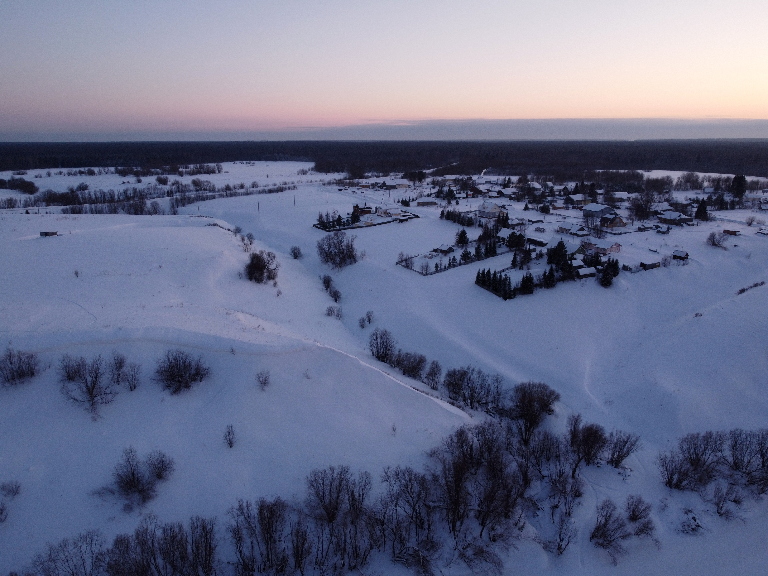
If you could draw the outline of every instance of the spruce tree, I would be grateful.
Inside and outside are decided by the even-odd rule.
[[[694,218],[701,221],[708,221],[709,217],[707,211],[707,206],[706,199],[702,199],[699,204],[697,208],[695,213]]]

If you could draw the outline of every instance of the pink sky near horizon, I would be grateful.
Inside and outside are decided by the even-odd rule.
[[[562,118],[717,118],[768,119],[768,44],[761,35],[768,18],[768,4],[762,1],[682,0],[672,3],[656,0],[563,2],[559,0],[482,1],[473,2],[425,0],[421,2],[332,0],[319,4],[298,0],[222,0],[215,2],[168,0],[69,0],[0,0],[0,134],[17,134],[194,131],[257,131],[430,120]]]

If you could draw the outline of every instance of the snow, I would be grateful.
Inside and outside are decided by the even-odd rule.
[[[178,216],[71,216],[0,211],[0,335],[3,345],[37,352],[44,371],[27,385],[0,389],[0,481],[18,480],[22,487],[0,529],[0,573],[21,569],[44,545],[95,527],[110,537],[131,530],[151,512],[163,520],[183,520],[194,514],[218,517],[223,528],[227,510],[238,499],[272,495],[300,501],[310,469],[342,463],[378,476],[386,465],[425,465],[427,451],[458,426],[481,419],[422,392],[427,389],[374,360],[365,348],[372,328],[387,328],[404,350],[422,353],[449,368],[470,364],[503,376],[507,387],[526,380],[544,381],[562,395],[548,426],[562,432],[569,414],[581,413],[587,421],[640,434],[643,449],[628,459],[624,477],[609,467],[585,469],[588,488],[575,515],[579,537],[561,558],[547,553],[525,533],[508,553],[507,570],[523,574],[684,574],[759,573],[768,559],[766,506],[763,500],[744,502],[741,521],[725,522],[697,495],[668,491],[659,480],[655,458],[687,432],[764,427],[768,411],[767,286],[736,295],[739,289],[766,279],[768,240],[743,223],[751,211],[721,212],[742,235],[728,238],[725,250],[705,245],[708,233],[723,230],[722,221],[672,229],[669,235],[638,231],[622,236],[618,262],[632,265],[685,250],[688,261],[635,274],[621,273],[608,290],[589,278],[505,302],[473,284],[478,269],[509,267],[507,254],[426,277],[395,264],[399,253],[420,254],[453,240],[460,227],[439,218],[440,207],[410,207],[420,219],[349,231],[364,258],[339,272],[320,264],[314,246],[324,233],[312,227],[319,212],[348,213],[354,203],[388,207],[415,192],[342,189],[322,184],[334,176],[296,173],[309,163],[225,164],[223,174],[198,176],[218,184],[258,181],[261,186],[295,182],[297,189],[282,193],[214,200],[185,207]],[[113,350],[142,365],[142,384],[135,392],[124,391],[94,419],[60,394],[56,367],[62,354],[109,357]],[[627,494],[640,494],[653,505],[659,543],[634,541],[616,566],[588,541],[596,506],[605,496],[621,503]],[[112,469],[128,445],[142,455],[159,448],[175,459],[176,471],[145,508],[124,512],[120,501],[93,494],[110,482]],[[211,377],[185,394],[171,396],[150,379],[157,359],[169,348],[181,348],[204,359],[211,367]],[[280,264],[277,286],[251,284],[239,276],[248,256],[232,228],[255,235],[254,248],[274,251]],[[85,180],[93,187],[117,188],[124,179],[111,175],[88,177],[51,176],[33,180],[42,188],[61,190]],[[342,320],[325,316],[326,307],[333,304],[319,279],[329,273],[342,294]],[[693,507],[703,519],[704,533],[693,537],[676,531],[685,507]],[[544,217],[544,227],[552,234],[565,215],[577,222],[577,210]],[[262,392],[253,379],[259,370],[269,370],[271,385]],[[232,423],[237,439],[233,449],[226,448],[222,433]],[[371,309],[374,323],[361,330],[357,320]],[[519,203],[510,203],[510,217],[525,216]],[[462,200],[462,209],[476,209],[482,200]],[[294,261],[288,252],[299,245],[305,257]],[[544,271],[544,261],[532,262],[532,273]],[[40,238],[43,230],[57,230],[57,237]],[[513,283],[524,273],[512,270]]]

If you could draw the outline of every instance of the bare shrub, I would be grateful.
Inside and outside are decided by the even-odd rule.
[[[730,520],[734,517],[734,513],[729,505],[731,503],[741,504],[742,498],[741,494],[736,486],[722,482],[717,482],[714,487],[712,494],[712,502],[715,506],[716,512],[720,517]]]
[[[116,388],[112,382],[107,379],[103,360],[100,355],[94,358],[89,362],[84,357],[72,358],[66,355],[61,359],[60,368],[60,378],[62,385],[62,391],[67,398],[75,403],[83,405],[96,417],[101,406],[111,403],[117,394]]]
[[[328,306],[326,309],[325,315],[329,317],[334,317],[338,319],[342,319],[342,312],[341,307],[337,306]]]
[[[259,283],[267,283],[277,279],[278,270],[280,265],[277,261],[274,253],[270,251],[259,250],[258,252],[251,253],[249,261],[245,268],[246,277],[250,280]]]
[[[356,263],[358,259],[358,255],[354,245],[355,236],[347,237],[346,233],[342,231],[336,231],[326,235],[322,239],[317,242],[317,249],[320,260],[324,263],[330,265],[335,268],[340,269],[348,265]]]
[[[625,459],[640,448],[640,439],[638,435],[627,432],[619,431],[614,431],[609,434],[606,450],[608,455],[607,462],[612,466],[616,468],[621,467]]]
[[[229,448],[233,448],[235,441],[235,434],[233,425],[229,424],[226,428],[224,435],[224,439],[225,443]]]
[[[338,303],[340,301],[341,297],[341,293],[336,287],[333,288],[329,290],[329,294],[334,301],[334,302]]]
[[[399,349],[392,361],[393,366],[399,369],[404,375],[415,379],[420,380],[427,361],[426,356],[416,353],[405,352]]]
[[[568,438],[573,457],[572,477],[576,476],[579,466],[582,462],[588,466],[596,463],[600,455],[607,444],[608,438],[603,427],[597,424],[586,424],[582,425],[581,415],[572,415],[568,421]]]
[[[139,459],[135,449],[131,447],[124,450],[122,459],[116,466],[113,472],[114,485],[119,494],[130,501],[137,501],[142,504],[152,499],[155,495],[155,483],[151,477],[147,472],[145,465]]]
[[[695,433],[689,434],[680,439],[677,448],[668,453],[661,453],[658,459],[658,464],[664,484],[670,488],[683,490],[688,489],[695,489],[705,486],[716,477],[718,466],[723,458],[726,435],[722,433],[709,431],[704,433]]]
[[[173,459],[157,449],[148,455],[145,460],[147,470],[151,478],[158,481],[162,481],[168,479],[176,467]]]
[[[300,247],[298,246],[292,246],[290,249],[290,255],[291,255],[293,259],[300,259],[302,256],[302,252]]]
[[[627,497],[626,506],[626,511],[627,519],[631,524],[630,528],[632,529],[635,536],[647,536],[652,537],[655,530],[655,525],[650,517],[651,505],[643,500],[642,496],[636,495],[631,495]]]
[[[0,484],[0,494],[5,497],[9,499],[13,499],[20,493],[21,487],[20,483],[17,481],[8,481]]]
[[[590,540],[594,545],[606,550],[615,564],[617,561],[617,556],[625,552],[621,542],[631,536],[631,532],[628,529],[626,521],[619,514],[616,506],[610,499],[606,499],[598,505],[596,523],[590,535]]]
[[[556,533],[556,538],[545,543],[545,549],[558,555],[562,555],[567,549],[570,544],[576,537],[578,532],[572,518],[561,509],[557,514],[555,521]]]
[[[8,513],[8,507],[6,503],[2,501],[0,501],[0,523],[4,523],[7,519]]]
[[[329,275],[323,275],[322,280],[323,286],[326,291],[330,291],[333,285],[333,280],[331,276]]]
[[[155,372],[155,379],[174,395],[182,391],[191,388],[193,383],[201,382],[209,375],[210,370],[202,361],[200,357],[196,359],[182,350],[177,349],[167,351],[164,357],[159,360]]]
[[[258,372],[256,376],[256,380],[261,390],[265,391],[270,384],[270,374],[268,370],[263,370]]]
[[[366,320],[364,316],[362,317],[360,317],[358,321],[358,324],[361,329],[364,329],[366,326]]]
[[[369,325],[372,323],[374,316],[373,311],[370,311],[370,310],[366,312],[365,317],[366,320]]]
[[[156,485],[158,481],[166,480],[174,470],[173,460],[165,454],[159,451],[152,452],[144,461],[140,460],[136,451],[132,446],[124,450],[122,459],[118,463],[113,472],[113,479],[115,488],[118,494],[125,498],[129,504],[144,504],[156,496]]]
[[[755,223],[757,219],[756,216],[752,215],[749,215],[745,220],[746,225],[749,227],[750,227]]]
[[[125,371],[127,367],[127,360],[125,356],[117,352],[113,352],[112,357],[109,363],[110,381],[115,386],[120,386],[125,378]]]
[[[725,249],[725,241],[727,237],[724,233],[719,233],[712,231],[708,236],[706,240],[707,245],[715,247],[719,247]]]
[[[124,373],[123,379],[123,383],[127,386],[129,391],[135,391],[138,387],[140,382],[140,378],[141,366],[136,363],[129,363],[126,367]]]
[[[33,377],[37,374],[38,360],[36,354],[29,352],[25,352],[7,348],[5,352],[0,359],[0,381],[6,385],[15,385]]]

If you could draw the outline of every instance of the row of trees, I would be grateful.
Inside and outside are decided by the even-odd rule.
[[[343,218],[336,210],[331,213],[327,212],[325,213],[319,212],[315,226],[325,231],[336,230],[354,225],[360,221],[360,215],[354,212],[347,218]]]
[[[0,179],[0,189],[7,189],[16,190],[23,193],[32,195],[38,192],[38,187],[34,182],[26,180],[23,178],[12,177],[8,180]]]

